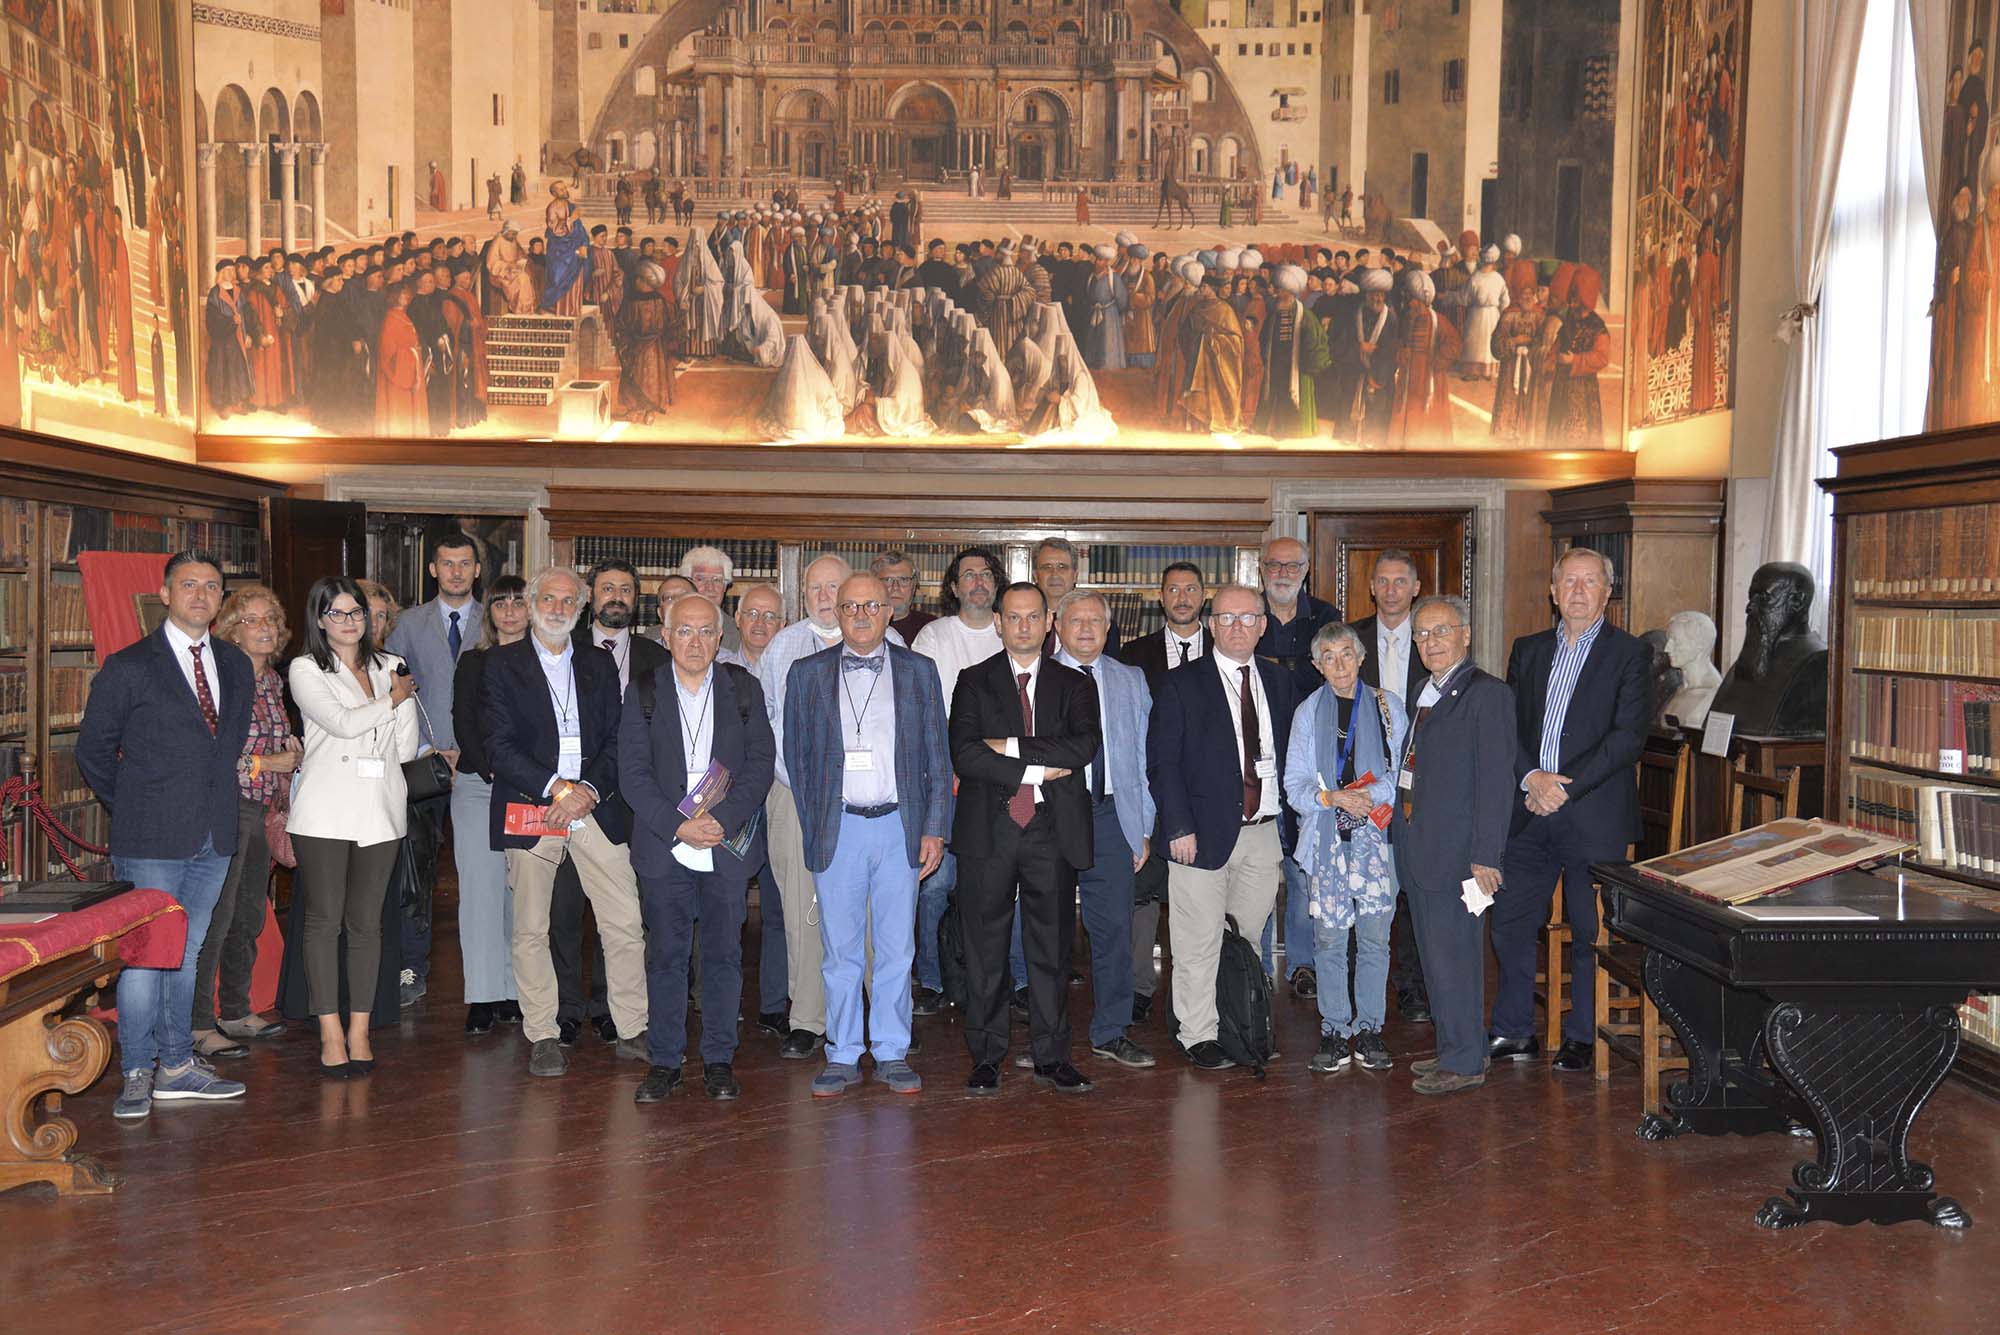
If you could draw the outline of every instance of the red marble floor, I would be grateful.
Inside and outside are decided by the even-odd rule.
[[[1556,1332],[1563,1331],[1946,1332],[2000,1329],[1991,1299],[2000,1232],[2000,1107],[1949,1082],[1918,1124],[1913,1147],[1977,1221],[1961,1236],[1918,1225],[1763,1232],[1751,1217],[1809,1144],[1768,1138],[1636,1140],[1636,1078],[1621,1071],[1607,1086],[1524,1068],[1498,1071],[1482,1091],[1437,1101],[1413,1095],[1406,1061],[1426,1051],[1429,1029],[1391,1026],[1396,1072],[1308,1076],[1313,1020],[1306,1002],[1280,1000],[1283,1056],[1266,1081],[1194,1073],[1176,1059],[1137,1073],[1079,1055],[1100,1085],[1088,1099],[1057,1098],[1010,1070],[1001,1097],[977,1101],[959,1091],[967,1065],[954,1023],[922,1020],[924,1094],[898,1099],[869,1084],[830,1104],[809,1099],[814,1063],[779,1062],[770,1038],[748,1035],[738,1065],[744,1099],[715,1105],[693,1088],[646,1109],[629,1097],[642,1070],[587,1038],[566,1080],[530,1081],[518,1028],[465,1040],[452,929],[443,923],[431,996],[376,1046],[381,1068],[362,1082],[322,1082],[310,1039],[276,1039],[228,1069],[252,1085],[241,1104],[163,1107],[137,1126],[113,1123],[109,1079],[69,1104],[89,1148],[126,1180],[114,1197],[58,1200],[35,1189],[0,1197],[0,1332],[197,1331],[209,1332],[1158,1331]],[[1138,1037],[1165,1051],[1157,1018]]]

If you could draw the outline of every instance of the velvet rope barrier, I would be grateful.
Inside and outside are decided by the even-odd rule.
[[[85,879],[79,867],[62,845],[64,841],[83,852],[100,856],[108,854],[108,848],[89,843],[62,824],[49,809],[41,798],[39,784],[19,774],[0,783],[0,819],[4,819],[10,805],[19,805],[51,841],[51,846],[73,877],[79,880]]]

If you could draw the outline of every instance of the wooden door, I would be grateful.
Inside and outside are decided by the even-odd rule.
[[[1400,549],[1409,553],[1417,567],[1423,594],[1440,593],[1471,596],[1473,514],[1469,511],[1413,512],[1363,511],[1359,512],[1315,512],[1310,515],[1311,591],[1340,610],[1343,621],[1355,621],[1371,615],[1375,609],[1370,587],[1374,562],[1383,550]]]
[[[321,577],[343,573],[356,579],[365,575],[366,511],[362,502],[333,502],[276,497],[261,501],[265,568],[293,626],[297,628],[304,613],[306,595],[312,584]],[[293,650],[298,649],[300,631],[294,630]]]

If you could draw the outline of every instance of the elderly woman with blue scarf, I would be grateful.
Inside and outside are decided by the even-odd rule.
[[[1392,800],[1406,729],[1405,711],[1397,698],[1358,680],[1366,649],[1353,628],[1336,622],[1321,627],[1311,643],[1311,659],[1327,682],[1299,707],[1293,719],[1285,778],[1287,800],[1300,817],[1300,831],[1293,856],[1308,879],[1315,960],[1345,961],[1351,936],[1356,956],[1351,991],[1323,967],[1317,999],[1321,1015],[1321,1041],[1308,1069],[1319,1072],[1336,1072],[1352,1060],[1373,1071],[1393,1065],[1381,1035],[1385,1015],[1390,933],[1398,889],[1384,820],[1379,827],[1372,817]],[[1372,775],[1365,787],[1350,786]]]

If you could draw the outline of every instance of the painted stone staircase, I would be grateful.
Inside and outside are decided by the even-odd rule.
[[[554,402],[560,387],[577,378],[576,318],[544,314],[511,315],[496,317],[489,326],[487,338],[487,402],[491,405],[546,407]]]

